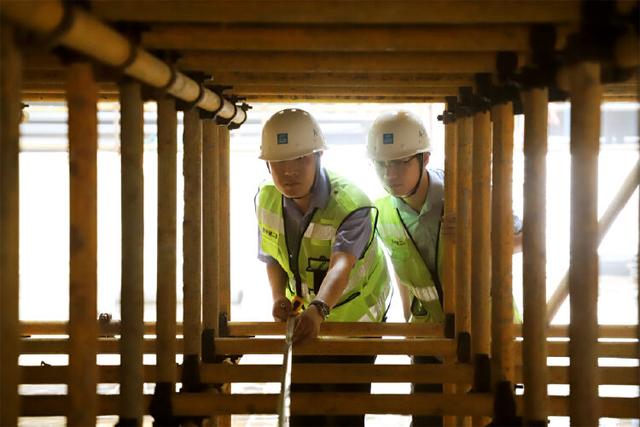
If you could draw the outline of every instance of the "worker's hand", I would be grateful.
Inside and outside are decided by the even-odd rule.
[[[293,314],[292,309],[292,305],[288,298],[282,297],[276,300],[273,305],[272,310],[272,314],[275,321],[280,321],[284,322]]]
[[[309,342],[316,338],[319,334],[320,326],[324,319],[317,306],[311,305],[297,318],[293,333],[293,344],[304,344]]]

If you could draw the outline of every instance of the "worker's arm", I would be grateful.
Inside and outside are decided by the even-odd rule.
[[[398,289],[402,304],[403,312],[404,317],[407,322],[411,319],[411,295],[409,291],[408,287],[403,284],[402,283],[396,274],[396,281]]]
[[[330,260],[329,268],[315,299],[320,300],[332,307],[336,304],[342,295],[348,283],[350,273],[356,261],[356,257],[350,253],[337,251],[333,253]],[[294,331],[293,340],[294,344],[301,344],[316,338],[319,332],[321,323],[324,319],[317,306],[311,305],[298,317]]]
[[[268,279],[271,287],[273,303],[272,314],[275,321],[286,321],[291,313],[291,302],[286,298],[285,291],[288,279],[286,273],[279,263],[267,263],[266,266]]]

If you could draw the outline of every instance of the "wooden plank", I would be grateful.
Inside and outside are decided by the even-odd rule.
[[[294,364],[292,372],[292,383],[362,383],[379,382],[392,383],[396,382],[431,383],[447,383],[464,382],[471,384],[473,377],[473,366],[465,364],[437,366],[423,365],[384,365],[362,364]],[[239,365],[205,364],[202,369],[202,379],[208,383],[247,382],[280,382],[282,365]]]
[[[473,139],[472,154],[473,158],[472,175],[472,200],[471,211],[472,216],[471,283],[472,298],[471,313],[472,354],[490,355],[491,325],[491,255],[491,157],[492,149],[490,111],[482,111],[474,114],[473,119]]]
[[[182,325],[178,328],[176,322],[176,282],[177,264],[176,257],[177,235],[176,217],[177,211],[177,114],[174,100],[168,97],[160,96],[157,101],[158,163],[158,181],[157,198],[158,202],[157,259],[157,283],[156,324],[145,324],[145,333],[157,333],[157,352],[158,378],[160,382],[175,383],[176,379],[175,373],[176,333],[182,333]]]
[[[199,70],[215,73],[220,72],[276,72],[280,71],[313,73],[314,72],[335,72],[412,73],[420,72],[435,73],[471,73],[495,71],[496,55],[492,53],[482,53],[472,52],[462,55],[454,53],[369,53],[300,53],[272,52],[267,55],[253,52],[193,52],[189,51],[177,61],[180,68]]]
[[[142,372],[144,320],[144,183],[143,169],[144,115],[140,84],[131,80],[125,80],[120,85],[121,129],[121,212],[122,226],[121,331],[120,349],[121,365],[120,392],[122,396],[119,414],[120,420],[140,424],[142,417],[142,401],[143,383]]]
[[[512,353],[513,339],[512,257],[513,249],[512,186],[514,117],[513,112],[513,106],[510,101],[492,106],[491,114],[493,125],[493,156],[492,221],[491,225],[492,233],[492,268],[491,272],[492,280],[491,292],[492,300],[492,337],[491,346],[493,383],[505,381],[512,382],[514,361]]]
[[[599,385],[638,385],[637,379],[640,372],[639,367],[599,367]],[[569,384],[569,366],[548,366],[548,384]],[[523,383],[523,366],[516,366],[516,382]]]
[[[202,126],[198,110],[194,108],[184,111],[183,156],[184,196],[183,243],[183,288],[184,296],[183,310],[184,355],[194,355],[199,357],[200,353],[201,333],[201,267],[202,263],[201,242],[202,191],[201,187],[202,155]]]
[[[503,25],[499,26],[475,25],[404,26],[400,27],[360,26],[318,26],[302,25],[254,26],[214,25],[156,24],[142,34],[142,45],[150,49],[197,50],[237,51],[356,52],[465,52],[530,51],[529,26],[517,25]],[[563,37],[558,37],[557,49],[561,49]],[[561,33],[566,34],[567,30],[558,29]]]
[[[321,325],[320,336],[351,336],[355,337],[382,336],[443,337],[443,325],[435,324],[407,323],[403,322],[328,322]],[[230,336],[280,335],[284,335],[286,326],[281,322],[228,322]],[[20,327],[21,335],[66,335],[67,322],[55,321],[51,322],[31,321],[26,322],[22,321]],[[101,336],[111,336],[119,334],[120,328],[120,321],[114,321],[107,323],[99,322]],[[144,331],[145,335],[152,335],[156,333],[157,324],[153,322],[146,322]],[[182,335],[182,322],[176,324],[176,332]]]
[[[218,182],[219,186],[218,191],[219,208],[218,212],[219,218],[219,238],[218,242],[219,246],[219,307],[220,313],[226,314],[227,319],[231,320],[231,306],[230,297],[231,293],[230,289],[231,285],[231,260],[230,211],[231,207],[230,192],[230,134],[227,127],[220,126],[218,129],[219,134],[218,139],[219,146],[218,151]]]
[[[202,306],[203,318],[203,328],[213,332],[217,338],[219,334],[218,322],[220,309],[219,304],[219,285],[220,281],[219,272],[219,246],[218,241],[220,230],[220,224],[218,212],[219,204],[218,195],[219,181],[218,177],[219,145],[219,136],[218,127],[213,119],[203,121],[202,194],[203,244],[203,271],[202,277],[203,285],[203,302]]]
[[[0,414],[0,425],[17,425],[19,411],[18,385],[20,381],[20,371],[17,367],[19,354],[19,232],[20,226],[19,203],[19,127],[21,119],[21,102],[20,93],[22,69],[22,56],[15,42],[14,28],[9,25],[0,25],[0,63],[2,68],[0,72],[0,289],[0,364],[0,400],[2,407]]]
[[[470,116],[463,117],[459,115],[456,119],[457,129],[457,174],[456,231],[458,229],[456,245],[456,310],[455,325],[457,334],[471,332],[471,233],[465,232],[471,229],[472,170],[473,122]]]
[[[345,364],[305,364],[303,365],[294,365],[293,374],[296,382],[312,383],[359,382],[415,382],[420,380],[437,383],[462,382],[471,383],[473,379],[473,365],[463,364],[438,366],[420,365],[370,365],[348,364],[348,376],[345,376]],[[281,365],[251,365],[203,364],[201,378],[204,383],[259,382],[278,382],[281,371]],[[69,373],[68,366],[22,366],[21,384],[65,384]],[[599,367],[599,385],[637,385],[638,367]],[[98,383],[117,383],[119,378],[119,365],[98,366]],[[549,366],[549,384],[569,384],[569,375],[567,366]],[[148,383],[156,382],[156,365],[144,365],[144,381]],[[516,383],[523,383],[523,366],[516,366],[515,375]],[[180,370],[180,366],[174,366],[175,376]]]
[[[596,342],[597,338],[598,253],[598,214],[597,210],[598,192],[598,158],[599,148],[601,104],[600,64],[583,62],[570,68],[571,132],[570,150],[571,154],[571,210],[569,288],[569,294],[571,299],[570,318],[570,352],[572,359],[570,374],[570,384],[571,390],[570,409],[571,423],[577,425],[596,425],[600,415],[598,405]]]
[[[319,354],[332,355],[359,355],[392,354],[449,356],[455,355],[455,341],[447,339],[410,339],[400,340],[378,339],[371,338],[367,339],[359,339],[340,338],[336,339],[319,339],[307,344],[294,347],[295,354],[304,355],[315,355]],[[216,353],[222,355],[245,354],[282,354],[283,339],[220,338],[215,340]]]
[[[427,345],[434,345],[435,350],[444,355],[454,355],[450,347],[455,345],[447,339],[425,339],[419,338],[414,340],[380,339],[357,339],[365,344],[359,346],[366,350],[366,354],[421,354],[430,355],[423,351]],[[227,354],[278,354],[277,348],[283,340],[274,339],[230,338],[225,342],[216,342],[216,349]],[[68,338],[22,338],[21,343],[21,354],[68,354]],[[596,349],[598,357],[638,359],[637,342],[598,342]],[[355,354],[353,349],[349,349],[347,353],[341,353],[333,346],[339,346],[341,340],[351,341],[347,339],[331,340],[323,337],[320,347],[311,349],[314,345],[299,348],[312,354],[322,354],[322,348],[330,349],[331,353],[326,354]],[[114,354],[119,352],[119,340],[112,338],[99,338],[98,343],[98,354]],[[568,357],[568,342],[548,342],[548,357]],[[144,354],[155,354],[156,340],[151,338],[144,338]],[[518,341],[513,343],[514,347],[514,358],[522,361],[522,342]],[[176,342],[180,347],[183,342],[182,338],[177,338]],[[375,345],[381,345],[380,351],[376,353]],[[257,343],[255,348],[250,347],[252,342]],[[401,349],[405,347],[410,349],[403,353]],[[411,346],[416,346],[412,351]]]
[[[488,394],[470,394],[463,397],[419,394],[415,395],[374,395],[355,393],[329,395],[318,401],[317,394],[307,393],[293,394],[292,409],[295,413],[311,413],[333,411],[340,405],[354,404],[351,408],[340,407],[341,412],[347,409],[364,413],[425,414],[488,415],[492,413],[492,396]],[[274,414],[277,403],[278,394],[246,394],[222,395],[211,392],[205,393],[182,393],[173,396],[173,404],[178,416],[194,415],[209,416],[213,413],[222,414]],[[67,402],[67,396],[21,396],[21,416],[62,416]],[[640,417],[636,398],[599,398],[603,417],[631,419]],[[98,400],[99,415],[116,415],[118,395],[99,395]],[[568,416],[568,397],[554,397],[550,398],[550,414],[556,416]],[[149,407],[150,396],[145,396],[145,408]],[[517,401],[520,407],[522,398],[518,396]]]
[[[97,124],[97,89],[93,80],[91,64],[86,62],[75,62],[69,68],[67,94],[68,116],[70,207],[70,263],[68,345],[71,374],[68,379],[69,400],[67,408],[67,421],[70,426],[83,426],[95,424],[97,411],[95,395],[97,374],[96,368],[97,326]]]
[[[122,2],[118,0],[93,0],[91,9],[101,18],[112,21],[209,23],[254,23],[347,24],[455,24],[540,23],[576,23],[579,19],[579,1],[544,1],[527,0],[515,2],[493,1],[461,1],[451,2],[442,0],[430,1],[428,7],[421,1],[404,0],[389,2],[382,7],[379,2],[371,0],[324,0],[309,2],[275,1],[266,2],[257,0],[239,2],[217,1],[213,2],[166,0],[151,7],[143,0]]]
[[[332,86],[283,85],[234,85],[233,91],[248,97],[270,95],[274,95],[279,96],[284,95],[307,96],[305,95],[318,96],[340,96],[347,95],[370,96],[428,96],[437,97],[452,96],[458,94],[458,88],[454,86],[448,87],[424,87],[420,86],[392,87],[385,86],[381,87],[374,86],[358,87]]]
[[[537,423],[547,419],[548,412],[547,391],[546,324],[546,211],[546,165],[547,143],[548,101],[548,89],[533,88],[524,92],[525,131],[524,140],[525,168],[524,193],[523,266],[523,283],[524,321],[522,329],[525,340],[523,344],[523,355],[525,392],[525,402],[524,417],[528,422]]]
[[[638,405],[637,398],[598,398],[597,403],[600,410],[601,417],[631,419],[636,419],[640,417],[640,406]],[[570,412],[569,408],[570,404],[570,397],[555,397],[550,397],[550,415],[559,416],[569,416]]]
[[[326,322],[321,325],[319,336],[348,336],[355,337],[388,336],[429,337],[443,337],[443,327],[439,324],[388,322]],[[283,322],[229,322],[230,336],[268,335],[284,335],[286,326]]]
[[[429,415],[459,414],[470,415],[491,415],[493,400],[490,394],[480,393],[461,396],[448,396],[432,393],[420,393],[411,395],[393,394],[337,393],[328,393],[319,399],[317,393],[291,393],[291,414],[321,414],[326,413],[337,414],[404,414]],[[189,394],[174,394],[173,401],[175,413],[179,416],[193,415],[206,416],[213,414],[235,414],[242,413],[267,414],[276,412],[278,394],[246,394],[224,395],[211,393]]]
[[[597,357],[638,359],[637,342],[599,342],[594,346],[594,350]],[[551,341],[547,343],[547,356],[552,357],[570,357],[569,352],[569,341],[563,342]],[[515,360],[522,360],[522,341],[513,342],[514,348],[513,356]]]

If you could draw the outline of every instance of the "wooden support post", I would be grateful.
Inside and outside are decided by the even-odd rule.
[[[547,142],[548,89],[534,88],[524,92],[524,111],[525,115],[524,148],[525,161],[523,237],[523,291],[524,321],[522,329],[523,335],[523,380],[525,388],[524,405],[524,419],[526,425],[546,425],[548,413],[547,378],[546,325],[546,168]]]
[[[218,242],[219,234],[219,219],[218,210],[219,206],[218,179],[219,148],[220,144],[218,127],[213,120],[203,120],[203,164],[202,168],[203,174],[202,180],[203,196],[203,321],[204,330],[203,345],[205,345],[205,339],[213,345],[213,338],[219,336],[218,320],[219,316],[219,246]],[[203,347],[203,357],[206,353]],[[210,338],[207,334],[211,334]]]
[[[162,97],[157,101],[158,153],[158,246],[157,295],[156,330],[158,346],[157,357],[158,381],[175,383],[176,379],[175,373],[176,301],[176,209],[177,201],[176,196],[177,144],[177,117],[174,98]]]
[[[67,423],[71,426],[95,425],[97,410],[96,390],[97,372],[96,360],[97,342],[97,142],[97,88],[93,77],[92,66],[88,63],[75,62],[70,65],[67,85],[70,197],[70,251],[69,344],[69,357],[70,375],[68,379],[68,404]]]
[[[156,346],[156,386],[150,411],[159,425],[169,425],[172,417],[170,407],[171,397],[175,391],[176,375],[176,267],[176,221],[177,199],[176,193],[177,155],[177,117],[174,99],[159,94],[157,102],[158,164],[158,187],[157,194],[158,202],[157,263]]]
[[[456,228],[456,201],[457,190],[456,186],[457,178],[457,126],[454,120],[445,113],[443,117],[445,128],[445,180],[444,213],[442,221],[443,255],[442,267],[443,307],[445,314],[445,335],[449,337],[455,336],[455,282]],[[444,427],[454,427],[457,419],[452,416],[443,416],[443,423]],[[455,384],[443,384],[443,392],[450,395],[455,393]],[[445,358],[445,363],[450,364],[455,363],[455,358]],[[447,105],[448,112],[452,109],[452,105]]]
[[[22,56],[14,41],[14,30],[9,24],[0,25],[0,113],[0,346],[1,350],[0,369],[0,425],[17,425],[20,408],[18,394],[18,385],[20,381],[20,371],[18,367],[19,347],[19,173],[19,127],[21,115],[21,100],[20,95],[22,71]]]
[[[512,203],[513,132],[514,128],[513,106],[510,101],[496,105],[492,109],[493,131],[493,179],[491,235],[492,239],[492,269],[491,273],[492,281],[491,291],[492,303],[492,334],[491,351],[493,363],[492,370],[494,385],[498,382],[513,382],[514,365],[513,354],[513,316],[512,277],[513,230]]]
[[[184,357],[183,382],[186,391],[199,386],[198,366],[200,361],[201,319],[201,225],[202,201],[201,197],[202,155],[202,124],[197,109],[189,109],[184,111],[183,160],[184,188],[183,252],[183,281],[184,297],[183,301],[184,335]]]
[[[571,359],[570,372],[570,415],[572,425],[597,425],[599,418],[597,357],[596,359],[597,329],[598,259],[597,251],[598,243],[597,198],[599,140],[600,134],[600,109],[602,93],[599,63],[584,63],[575,64],[570,70],[571,124],[571,227],[569,285],[571,303],[570,314],[570,355]]]
[[[230,133],[227,127],[221,125],[218,129],[219,133],[218,169],[219,199],[219,239],[219,272],[220,276],[219,293],[219,308],[221,315],[226,315],[227,319],[231,320],[230,293],[230,288],[231,284],[230,275],[230,196]]]
[[[491,253],[491,152],[492,147],[490,114],[487,110],[475,114],[473,120],[473,177],[472,192],[473,196],[472,211],[472,302],[471,306],[472,330],[472,353],[490,355],[490,319]]]
[[[455,305],[456,309],[455,322],[457,345],[457,362],[462,363],[471,363],[471,345],[470,340],[471,320],[471,235],[469,231],[471,227],[472,167],[472,150],[473,124],[471,116],[458,116],[456,120],[457,126],[457,193],[456,240],[456,301]],[[471,418],[467,417],[458,417],[455,424],[466,426],[470,425]],[[456,394],[465,394],[469,387],[465,384],[456,384]]]
[[[472,207],[471,294],[471,337],[472,353],[476,366],[478,378],[481,378],[482,363],[488,365],[490,350],[490,314],[491,300],[490,296],[491,278],[491,153],[492,148],[490,115],[488,111],[475,112],[473,119],[473,158]],[[487,425],[491,419],[484,417],[474,417],[472,425]],[[481,390],[481,381],[477,381],[474,385],[475,392],[487,392],[490,390]]]
[[[453,119],[447,119],[446,114],[444,118],[445,126],[445,179],[444,183],[445,187],[444,210],[442,229],[443,229],[443,270],[442,277],[444,312],[449,317],[453,317],[455,313],[455,296],[456,292],[455,279],[456,265],[455,261],[456,251],[456,235],[457,188],[457,125]],[[452,106],[448,105],[446,110],[450,110]]]
[[[140,83],[127,79],[120,84],[121,130],[121,208],[122,230],[121,322],[121,337],[120,420],[120,425],[140,425],[145,408],[143,408],[143,370],[144,300],[143,290],[144,252],[144,192],[143,165],[144,119]]]
[[[458,339],[462,336],[466,335],[468,339],[471,328],[471,235],[468,231],[471,227],[472,167],[472,152],[473,122],[471,117],[457,117],[457,139],[458,143],[457,152],[457,200],[456,235],[457,239],[456,244],[456,331]],[[468,362],[469,353],[462,357],[468,360],[458,360],[464,362]]]

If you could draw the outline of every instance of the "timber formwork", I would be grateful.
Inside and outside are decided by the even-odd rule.
[[[589,2],[569,1],[316,1],[162,2],[99,0],[80,3],[2,1],[0,188],[0,278],[2,334],[1,425],[16,425],[19,416],[65,415],[69,425],[93,425],[97,415],[119,415],[120,425],[137,425],[149,413],[160,426],[210,418],[224,426],[231,414],[276,413],[276,394],[232,394],[225,383],[280,381],[282,365],[238,365],[228,362],[244,354],[282,354],[284,325],[270,322],[240,323],[230,320],[229,131],[245,123],[249,108],[245,101],[444,102],[446,188],[443,222],[444,253],[443,279],[445,322],[441,325],[344,323],[323,325],[319,340],[293,350],[299,355],[426,355],[443,357],[444,365],[331,365],[293,366],[293,382],[443,382],[443,394],[334,394],[319,400],[315,394],[293,394],[291,413],[385,413],[445,416],[445,424],[545,425],[548,416],[565,415],[576,425],[597,425],[599,417],[640,418],[637,398],[599,398],[598,384],[639,385],[639,367],[598,367],[598,358],[639,359],[638,326],[605,327],[597,325],[597,246],[612,219],[639,184],[636,166],[610,210],[598,224],[597,192],[600,104],[608,100],[638,101],[638,3],[634,1]],[[28,100],[65,100],[69,110],[70,216],[70,322],[19,323],[18,296],[19,210],[19,127],[21,102]],[[118,99],[122,113],[122,322],[96,321],[96,205],[97,101]],[[545,287],[545,167],[548,101],[571,101],[572,205],[571,268],[547,310]],[[143,324],[142,102],[158,103],[158,170],[157,324]],[[524,325],[513,325],[511,196],[514,115],[525,113]],[[176,204],[184,203],[183,244],[184,324],[176,324]],[[184,111],[184,201],[176,200],[177,113]],[[69,354],[69,366],[18,366],[20,354]],[[68,384],[66,396],[19,396],[19,384]],[[570,327],[548,326],[547,318],[569,294],[572,300]],[[120,395],[96,395],[96,383],[120,383]],[[96,354],[120,354],[120,366],[97,366]],[[570,384],[568,397],[547,396],[547,384]],[[570,357],[571,367],[547,366],[547,357]],[[143,395],[143,383],[155,383],[155,394]],[[144,354],[156,354],[156,365],[143,365]],[[515,384],[525,384],[524,396],[514,395]],[[176,355],[183,355],[183,365],[175,367]]]

